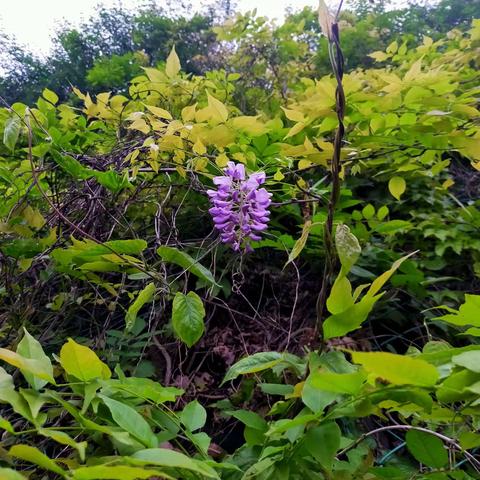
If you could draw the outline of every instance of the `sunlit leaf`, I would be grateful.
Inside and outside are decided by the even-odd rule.
[[[434,386],[439,377],[439,373],[436,367],[424,361],[412,357],[384,352],[351,352],[353,362],[362,365],[365,370],[376,378],[382,379],[396,385],[413,385],[429,387]]]
[[[166,75],[170,78],[174,78],[180,72],[181,66],[179,58],[175,50],[175,46],[173,46],[168,57],[166,62],[165,71]]]
[[[40,343],[28,333],[28,332],[24,327],[24,335],[17,347],[17,353],[28,359],[36,361],[43,371],[47,372],[52,379],[53,377],[53,368],[50,359],[46,356]],[[48,383],[48,382],[37,377],[33,374],[23,370],[22,373],[28,382],[33,388],[38,390]]]
[[[406,189],[406,184],[405,180],[401,177],[397,176],[394,176],[389,180],[388,187],[391,194],[398,200],[400,200],[400,198],[405,191]]]
[[[60,362],[67,374],[71,375],[80,381],[87,382],[96,378],[102,378],[106,379],[110,377],[111,373],[107,365],[103,363],[93,351],[87,347],[79,344],[70,338],[62,347],[60,353]]]

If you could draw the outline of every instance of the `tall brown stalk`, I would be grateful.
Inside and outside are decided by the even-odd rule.
[[[319,13],[319,22],[323,32],[327,38],[330,62],[336,81],[336,110],[338,121],[338,126],[335,133],[333,154],[331,164],[331,191],[327,209],[327,218],[324,230],[325,258],[325,263],[321,287],[316,303],[317,318],[315,331],[316,335],[320,332],[328,292],[330,288],[335,271],[337,260],[333,235],[333,225],[335,210],[340,194],[341,180],[340,176],[341,168],[341,154],[342,144],[345,132],[344,123],[345,108],[346,106],[344,90],[342,82],[344,71],[344,59],[340,44],[338,20],[343,1],[341,1],[334,18],[333,18],[323,0],[320,0]]]

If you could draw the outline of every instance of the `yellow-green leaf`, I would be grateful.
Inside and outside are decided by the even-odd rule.
[[[66,472],[61,468],[52,460],[36,448],[28,445],[21,444],[15,445],[9,450],[9,455],[13,457],[21,459],[34,464],[42,468],[56,473],[64,477],[65,477]]]
[[[56,93],[52,91],[47,88],[45,88],[42,93],[42,96],[47,100],[54,105],[58,102],[59,98]]]
[[[198,155],[204,155],[207,151],[206,147],[205,146],[200,139],[197,139],[192,148],[193,152],[197,154]]]
[[[228,110],[224,104],[220,101],[214,97],[207,91],[208,105],[210,112],[214,118],[219,122],[226,122],[228,118]]]
[[[27,477],[26,477],[12,469],[8,468],[0,468],[0,478],[3,480],[27,480]]]
[[[166,63],[165,72],[168,77],[171,78],[175,77],[180,71],[181,70],[181,66],[179,58],[175,50],[175,46],[173,46],[171,51],[167,59]]]
[[[155,287],[154,283],[149,283],[145,288],[141,290],[133,303],[129,307],[125,318],[126,328],[127,331],[131,329],[134,325],[139,311],[144,305],[152,300],[155,293]]]
[[[194,105],[184,107],[181,112],[181,116],[183,121],[186,122],[191,121],[195,119],[196,106],[196,102]]]
[[[102,479],[117,480],[126,480],[149,479],[153,477],[158,477],[162,479],[169,479],[173,478],[160,471],[152,469],[144,469],[139,467],[106,465],[98,465],[94,466],[80,467],[72,472],[74,480],[98,480]]]
[[[306,126],[305,123],[301,122],[298,122],[292,127],[284,138],[286,139],[291,137],[302,131],[305,127]]]
[[[297,110],[289,109],[282,107],[281,107],[284,112],[287,119],[291,120],[295,122],[304,122],[305,120],[305,116],[302,112]]]
[[[218,479],[220,478],[215,470],[204,462],[199,461],[174,450],[159,448],[152,448],[135,452],[131,457],[136,463],[155,465],[188,470],[198,473],[204,477]]]
[[[285,265],[284,268],[290,263],[297,258],[305,246],[313,223],[309,220],[307,220],[303,227],[301,236],[297,240],[294,245],[289,255],[288,260]]]
[[[76,449],[82,462],[85,461],[85,454],[87,445],[86,441],[81,442],[77,442],[66,433],[62,431],[50,429],[39,429],[37,434],[50,438],[56,442],[65,445],[69,446]]]
[[[226,167],[229,161],[229,160],[228,156],[224,153],[221,153],[216,157],[215,162],[218,167],[222,168]]]
[[[146,105],[146,108],[152,113],[159,118],[170,120],[172,120],[172,115],[166,110],[162,108],[154,106]]]
[[[405,180],[401,177],[397,176],[393,176],[389,181],[388,186],[389,190],[393,197],[399,200],[403,193],[405,192],[406,188],[406,184]]]
[[[34,359],[26,358],[17,353],[0,347],[0,360],[2,360],[9,364],[18,368],[24,373],[28,373],[40,379],[53,384],[55,383],[50,369],[45,362],[39,362]]]
[[[362,365],[365,370],[373,376],[387,381],[396,385],[413,385],[429,387],[435,385],[439,377],[439,373],[436,367],[423,360],[414,358],[408,356],[395,354],[384,352],[351,352],[353,362]]]
[[[84,382],[87,382],[96,378],[101,378],[106,379],[110,377],[111,373],[107,365],[101,361],[95,353],[89,348],[75,342],[73,339],[69,338],[66,344],[63,345],[60,352],[60,362],[62,366],[67,373]]]
[[[37,362],[37,365],[53,379],[53,368],[50,360],[44,352],[42,347],[38,341],[30,335],[28,331],[24,328],[24,335],[17,347],[17,353],[27,359]],[[27,381],[33,388],[37,390],[43,387],[48,382],[44,379],[42,379],[28,371],[21,371]]]

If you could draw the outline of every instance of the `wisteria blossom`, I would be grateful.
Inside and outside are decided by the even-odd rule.
[[[219,230],[222,242],[231,245],[234,250],[248,252],[253,250],[249,242],[261,240],[261,232],[267,229],[270,213],[268,209],[271,203],[271,194],[264,188],[259,188],[265,181],[265,172],[259,172],[246,176],[244,165],[229,162],[224,170],[225,175],[214,177],[213,183],[217,186],[217,190],[208,190],[207,193],[213,206],[209,210],[215,224],[215,228]]]

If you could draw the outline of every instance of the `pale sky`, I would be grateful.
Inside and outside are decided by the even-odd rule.
[[[56,22],[66,19],[71,23],[76,24],[83,19],[87,19],[93,12],[95,6],[99,3],[109,6],[117,4],[119,0],[0,0],[0,31],[10,34],[14,34],[21,44],[25,44],[30,50],[42,54],[47,54],[51,45],[51,35],[54,30]],[[296,9],[300,9],[307,5],[316,6],[318,0],[237,0],[238,8],[243,12],[257,7],[258,14],[267,16],[271,18],[281,18],[286,7],[290,6]],[[139,4],[139,0],[122,0],[123,5],[130,9]],[[193,5],[200,5],[202,0],[192,0]]]

